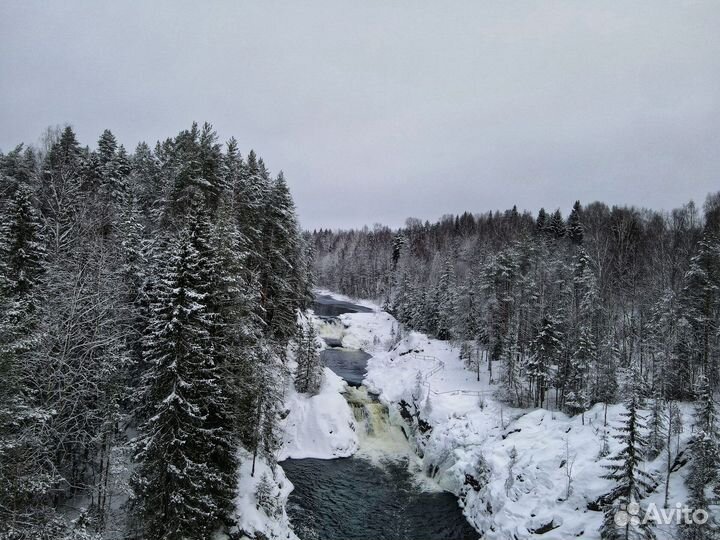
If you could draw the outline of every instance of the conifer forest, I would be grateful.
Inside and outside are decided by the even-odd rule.
[[[237,449],[243,447],[253,456],[272,456],[277,443],[277,423],[286,348],[296,332],[296,312],[308,305],[311,284],[307,245],[297,225],[293,202],[282,174],[272,175],[259,156],[251,151],[243,158],[234,139],[221,146],[210,124],[193,126],[151,148],[143,143],[129,154],[106,129],[92,151],[80,144],[71,128],[47,133],[45,149],[19,146],[1,157],[2,230],[0,280],[2,314],[0,340],[0,520],[3,538],[84,538],[119,525],[108,521],[119,496],[134,518],[122,526],[144,538],[208,538],[217,529],[230,524],[236,483]],[[68,501],[84,499],[86,511],[69,522],[63,510]]]

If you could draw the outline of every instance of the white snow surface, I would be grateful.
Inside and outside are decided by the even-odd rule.
[[[351,456],[358,450],[358,439],[351,410],[343,396],[347,388],[344,380],[329,369],[325,367],[323,383],[319,393],[313,396],[296,392],[292,384],[289,385],[285,401],[285,408],[288,414],[282,423],[283,441],[277,460],[309,458],[328,459]]]
[[[588,510],[588,504],[612,490],[613,482],[604,478],[608,461],[599,457],[603,431],[621,423],[622,405],[609,405],[607,412],[608,427],[604,427],[605,408],[600,403],[586,413],[584,426],[581,416],[569,417],[561,412],[542,409],[513,409],[492,397],[499,385],[490,382],[484,365],[478,382],[475,373],[465,369],[454,345],[411,331],[389,352],[396,321],[372,302],[355,300],[326,291],[321,292],[338,298],[371,307],[373,313],[341,314],[342,328],[320,328],[320,333],[331,332],[348,348],[361,348],[374,355],[369,361],[364,385],[389,407],[392,422],[404,427],[422,458],[423,468],[441,487],[458,495],[466,517],[486,539],[530,538],[563,539],[574,537],[598,539],[603,512]],[[309,436],[299,424],[294,425],[294,436],[314,441],[297,446],[331,458],[349,446],[317,442],[318,422],[305,420]],[[659,486],[642,503],[654,502],[661,508],[664,500],[666,457],[663,453],[645,468],[657,478]],[[433,428],[425,436],[401,419],[398,404],[403,400]],[[687,499],[683,480],[687,466],[670,475],[670,507]],[[487,482],[477,491],[466,484],[466,474],[478,477],[477,464],[481,454],[489,467]],[[322,408],[320,426],[341,424],[347,417],[338,400],[336,408]],[[681,403],[685,432],[680,436],[679,445],[683,449],[691,433],[692,406]],[[675,539],[677,532],[672,526],[654,528],[659,539]],[[567,497],[567,458],[572,464],[572,487]],[[551,524],[552,530],[536,536],[532,530]],[[618,448],[619,442],[609,436],[611,456]],[[510,474],[510,453],[514,447],[517,457]],[[495,362],[493,368],[497,379],[501,366]],[[418,395],[418,371],[423,381]],[[328,410],[336,417],[334,421],[327,420]],[[310,404],[300,418],[308,418]]]
[[[358,438],[352,412],[343,395],[347,389],[347,385],[343,379],[328,368],[324,368],[323,381],[318,395],[311,395],[297,392],[293,384],[294,372],[296,368],[293,350],[288,350],[290,376],[286,380],[284,407],[286,415],[280,426],[283,434],[281,446],[277,458],[279,462],[289,459],[301,459],[305,458],[328,459],[352,456],[358,449]],[[298,322],[302,325],[313,324],[319,331],[319,337],[328,337],[328,327],[331,331],[340,332],[329,327],[333,326],[325,324],[311,312],[299,316]],[[325,348],[325,342],[318,338],[318,349]]]
[[[286,477],[280,466],[275,466],[273,470],[266,461],[259,456],[256,461],[254,476],[251,476],[252,468],[252,454],[242,449],[240,455],[240,467],[238,475],[238,482],[241,487],[235,501],[236,515],[236,528],[240,531],[250,534],[252,538],[263,537],[271,539],[299,540],[293,531],[285,509],[288,496],[294,487]],[[272,494],[277,502],[276,515],[268,515],[267,511],[258,504],[256,497],[257,486],[264,476],[271,480]]]

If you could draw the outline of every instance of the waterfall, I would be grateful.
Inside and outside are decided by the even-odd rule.
[[[364,432],[365,436],[372,436],[379,437],[386,436],[390,426],[388,410],[386,406],[370,395],[365,387],[362,386],[358,387],[349,387],[346,393],[346,399],[352,410],[360,433]]]
[[[414,454],[401,427],[392,423],[387,406],[380,402],[377,397],[369,393],[364,386],[346,388],[345,397],[353,412],[360,445],[358,456],[378,462],[385,460],[391,460],[415,458]]]
[[[341,321],[335,317],[321,317],[316,323],[316,327],[319,336],[327,342],[331,340],[335,345],[327,344],[330,346],[339,346],[342,342],[344,335],[345,328]]]

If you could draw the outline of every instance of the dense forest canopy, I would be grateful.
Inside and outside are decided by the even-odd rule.
[[[557,403],[578,405],[579,409],[607,397],[606,378],[637,361],[652,390],[674,398],[688,398],[699,377],[706,376],[714,388],[718,386],[720,291],[720,194],[709,196],[702,213],[692,202],[669,213],[592,203],[584,208],[578,201],[565,219],[559,210],[550,213],[541,208],[537,216],[512,210],[476,215],[445,216],[435,224],[408,218],[406,226],[396,231],[380,226],[364,230],[314,232],[315,269],[318,283],[353,296],[379,299],[404,324],[443,339],[472,342],[475,352],[487,354],[488,362],[506,360],[501,376],[511,402],[541,404],[553,388]],[[575,373],[577,364],[586,364],[583,374]],[[579,361],[579,354],[590,356]]]
[[[232,530],[239,450],[273,464],[287,348],[297,330],[297,313],[309,303],[311,287],[306,245],[298,227],[293,202],[282,174],[272,177],[262,160],[252,150],[242,159],[234,138],[222,146],[210,124],[192,127],[151,147],[142,142],[129,154],[106,129],[94,150],[81,146],[71,128],[48,132],[43,149],[20,146],[0,157],[0,380],[0,535],[4,538],[89,538],[93,535],[174,539],[211,537],[218,530]]]

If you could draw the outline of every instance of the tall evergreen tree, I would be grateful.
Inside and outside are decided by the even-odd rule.
[[[323,367],[318,350],[317,337],[314,327],[311,322],[306,322],[300,332],[295,349],[297,365],[295,376],[295,386],[298,392],[316,394],[319,390],[322,383],[323,373]]]
[[[535,224],[535,231],[539,233],[544,233],[548,225],[549,219],[546,212],[544,208],[541,208],[538,213]]]
[[[718,388],[720,373],[720,334],[718,333],[720,316],[720,240],[712,233],[706,232],[698,243],[697,253],[692,257],[688,271],[685,277],[685,286],[683,290],[683,311],[692,329],[690,349],[688,352],[697,359],[701,374],[705,376],[713,389]]]
[[[566,234],[566,226],[561,213],[558,208],[553,214],[550,219],[546,228],[550,234],[556,238],[563,238]]]
[[[617,454],[610,458],[611,463],[605,466],[609,472],[604,478],[614,481],[616,485],[609,495],[611,502],[605,510],[605,517],[601,531],[602,538],[610,540],[651,539],[656,537],[648,524],[636,523],[629,519],[624,525],[617,525],[616,514],[631,504],[637,504],[651,488],[651,475],[642,469],[648,443],[643,432],[646,428],[645,421],[640,412],[641,406],[642,376],[637,366],[634,366],[628,375],[627,397],[625,403],[627,411],[620,415],[625,419],[624,424],[616,429],[617,433],[614,437],[622,444]]]
[[[172,245],[173,252],[168,254],[170,262],[168,271],[158,286],[157,300],[146,338],[145,360],[150,366],[144,378],[146,400],[151,405],[151,414],[142,427],[137,446],[138,473],[136,477],[137,508],[142,518],[145,535],[161,539],[210,538],[218,528],[229,521],[235,485],[235,465],[233,437],[216,418],[217,411],[229,410],[213,357],[212,331],[213,321],[207,309],[208,292],[205,278],[211,263],[198,252],[194,230],[186,228]]]
[[[269,186],[264,206],[262,225],[261,261],[259,265],[259,276],[261,288],[261,301],[266,322],[274,337],[280,341],[287,343],[296,330],[295,311],[307,303],[305,282],[306,276],[301,265],[293,263],[301,260],[303,252],[293,202],[283,175],[281,172],[274,181],[267,179],[262,180]]]
[[[528,361],[527,372],[533,389],[532,393],[535,406],[543,406],[549,386],[552,364],[560,355],[563,348],[562,333],[559,329],[557,321],[547,313],[542,320],[533,344],[533,353]]]
[[[572,243],[576,245],[580,245],[583,243],[584,235],[584,229],[581,221],[582,207],[579,201],[576,201],[568,218],[567,229],[568,236]]]

